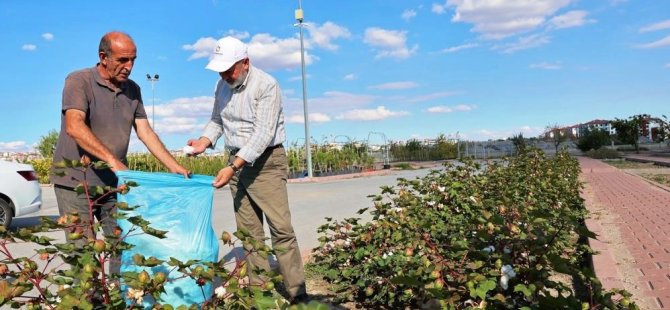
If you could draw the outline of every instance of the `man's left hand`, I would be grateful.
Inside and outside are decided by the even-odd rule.
[[[182,174],[185,178],[189,178],[189,177],[191,174],[191,172],[182,166],[180,165],[175,166],[177,167],[170,168],[170,172],[173,173]]]
[[[231,167],[225,167],[219,171],[213,183],[213,187],[220,188],[224,186],[229,183],[234,174],[235,173]]]

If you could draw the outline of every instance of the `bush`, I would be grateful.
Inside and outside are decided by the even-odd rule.
[[[614,150],[607,148],[602,148],[595,150],[591,150],[587,152],[586,151],[586,155],[591,158],[598,159],[610,159],[621,158],[621,153],[616,150]]]
[[[591,130],[586,132],[583,136],[579,138],[577,142],[577,146],[582,152],[586,152],[593,149],[597,149],[610,143],[611,139],[608,133],[604,131],[596,129],[597,130]]]
[[[38,176],[38,180],[40,184],[50,184],[50,169],[52,165],[52,158],[48,157],[50,158],[37,159],[27,162],[32,165],[35,171]]]
[[[93,221],[92,214],[66,214],[55,220],[44,216],[40,225],[29,228],[22,228],[14,232],[0,225],[0,306],[29,309],[141,309],[142,302],[149,295],[159,302],[165,283],[182,278],[190,278],[201,286],[216,281],[220,283],[212,296],[203,296],[207,301],[201,304],[192,305],[187,309],[289,309],[289,303],[273,290],[275,283],[281,282],[281,276],[273,272],[261,273],[265,280],[261,285],[245,284],[248,271],[244,261],[232,258],[227,261],[223,258],[217,262],[204,262],[193,260],[182,262],[172,258],[168,261],[136,254],[132,259],[136,265],[148,268],[167,263],[170,268],[152,275],[145,271],[110,274],[106,271],[111,258],[120,256],[121,251],[134,247],[123,240],[129,235],[146,234],[162,239],[168,232],[155,229],[138,215],[130,218],[123,212],[141,207],[118,203],[116,219],[127,219],[134,226],[127,231],[123,231],[119,228],[111,235],[102,237],[97,235],[101,232],[100,224]],[[223,244],[236,248],[243,247],[252,252],[256,251],[270,255],[275,253],[265,243],[254,240],[247,231],[241,230],[231,234],[224,232],[221,237]],[[117,188],[88,186],[84,179],[75,190],[89,198],[90,208],[107,195],[124,194],[139,185],[132,182],[122,184]],[[77,247],[73,242],[57,243],[42,234],[49,231],[67,232],[71,240],[85,239],[87,234],[93,236],[81,247]],[[20,257],[13,255],[12,250],[19,241],[42,246],[31,257]],[[85,164],[75,161],[64,161],[56,164],[57,168],[91,169],[91,165],[101,169],[107,166],[103,163]],[[155,304],[154,309],[174,309],[169,305]],[[315,309],[324,306],[314,302],[308,306]],[[128,287],[126,294],[121,291],[121,284]]]
[[[617,151],[624,152],[634,152],[636,151],[635,147],[631,146],[617,146],[616,149]],[[648,151],[649,149],[645,147],[638,147],[638,150],[641,151]]]
[[[405,170],[413,170],[412,166],[408,163],[406,162],[403,162],[399,163],[393,164],[393,167],[398,169]]]
[[[359,210],[359,214],[370,212],[373,221],[361,224],[359,218],[349,218],[339,221],[330,220],[319,228],[321,245],[314,251],[315,262],[324,271],[324,278],[340,287],[339,299],[355,301],[361,308],[388,308],[397,309],[421,307],[455,309],[475,308],[508,309],[637,309],[636,305],[630,302],[630,294],[621,290],[606,292],[587,265],[586,256],[593,251],[578,238],[595,237],[582,224],[587,215],[580,193],[579,164],[564,151],[549,160],[541,151],[530,149],[518,157],[499,163],[491,162],[484,168],[470,161],[461,166],[446,165],[446,171],[435,171],[423,178],[412,180],[400,179],[396,187],[383,187],[381,195],[374,196],[374,207]],[[585,285],[579,298],[570,281],[557,281],[554,276],[561,274]]]

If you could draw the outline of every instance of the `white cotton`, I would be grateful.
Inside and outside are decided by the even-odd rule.
[[[508,283],[509,279],[507,275],[503,274],[501,277],[500,281],[500,285],[504,290],[508,289]]]
[[[509,278],[513,278],[517,275],[516,274],[511,265],[505,265],[501,267],[501,272],[503,275],[507,275]]]
[[[216,296],[221,299],[222,298],[225,296],[226,292],[226,291],[225,287],[221,286],[220,286],[216,288],[215,291]]]
[[[192,146],[187,145],[183,147],[183,153],[189,155],[193,154],[195,150],[194,149]]]
[[[489,253],[491,253],[495,251],[495,247],[491,245],[489,246],[488,246],[482,249],[482,251]]]

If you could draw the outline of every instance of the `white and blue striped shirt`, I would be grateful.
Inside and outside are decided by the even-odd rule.
[[[281,90],[276,80],[264,71],[249,65],[249,72],[243,84],[233,90],[223,78],[218,81],[215,92],[215,101],[211,119],[207,124],[202,135],[210,140],[213,148],[219,138],[224,135],[226,149],[240,149],[235,155],[252,164],[267,148],[284,143],[286,138],[282,101]]]

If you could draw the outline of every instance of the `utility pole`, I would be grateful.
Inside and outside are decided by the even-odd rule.
[[[156,128],[155,117],[155,85],[159,80],[159,75],[155,73],[153,77],[149,74],[146,75],[148,81],[151,83],[152,89],[152,126],[155,132]]]
[[[295,18],[298,23],[294,25],[299,28],[300,38],[301,56],[302,78],[303,105],[304,109],[305,142],[308,177],[312,179],[313,175],[311,153],[310,137],[309,130],[308,105],[307,102],[305,66],[304,45],[303,32],[304,22],[304,16],[301,4],[301,0],[299,0],[299,8],[295,12]]]

